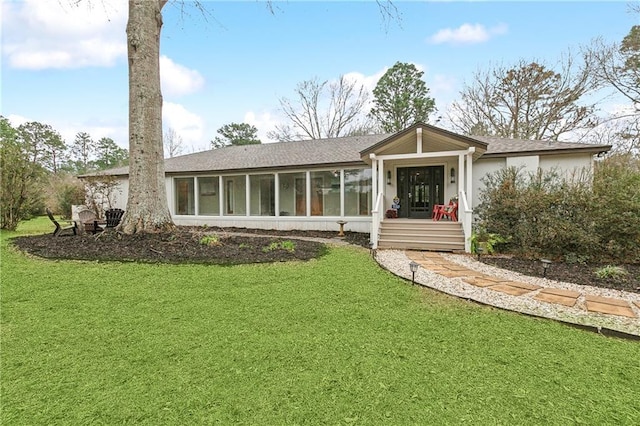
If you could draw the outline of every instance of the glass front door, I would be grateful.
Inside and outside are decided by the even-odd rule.
[[[422,219],[426,219],[431,217],[433,206],[437,204],[443,204],[444,196],[444,166],[427,166],[422,167],[398,168],[398,187],[400,203],[399,217]]]

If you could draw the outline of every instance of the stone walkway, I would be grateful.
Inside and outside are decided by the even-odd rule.
[[[527,277],[516,274],[502,274],[482,272],[451,260],[453,255],[430,252],[407,251],[403,253],[407,260],[415,261],[424,270],[442,277],[451,283],[451,291],[441,284],[434,285],[433,275],[416,274],[416,283],[452,294],[502,308],[576,324],[586,325],[600,330],[605,329],[640,336],[640,295],[616,291],[616,297],[604,297],[605,291],[600,294],[591,294],[589,288],[595,293],[599,291],[595,288],[576,286],[574,290],[551,280]],[[378,262],[384,267],[405,278],[410,278],[412,273],[407,274],[408,266],[406,262],[400,273],[395,272],[389,261],[394,255],[383,251],[378,253]],[[538,310],[534,305],[542,306]],[[539,285],[533,282],[545,283]],[[508,275],[512,278],[504,278]]]

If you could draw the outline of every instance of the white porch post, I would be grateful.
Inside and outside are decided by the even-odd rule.
[[[370,240],[373,249],[377,248],[378,244],[379,213],[379,206],[377,205],[378,193],[378,175],[377,177],[378,163],[375,154],[370,154],[372,173],[371,172],[372,188],[372,196],[371,219],[371,223]]]
[[[472,232],[473,210],[473,174],[472,170],[473,164],[473,155],[475,151],[475,147],[469,147],[466,157],[466,192],[465,196],[467,209],[465,209],[464,216],[463,228],[465,236],[465,252],[471,252],[471,244],[470,239]]]
[[[279,186],[280,188],[279,177],[279,173],[275,172],[277,173],[274,173],[274,184],[275,210],[275,216],[278,217],[280,216],[280,208],[279,204],[280,192]]]
[[[468,152],[466,156],[466,164],[467,168],[466,173],[466,191],[467,199],[470,209],[473,210],[473,177],[472,173],[473,161],[473,155],[475,151],[475,147],[471,147]]]
[[[306,189],[305,187],[306,195],[306,216],[311,216],[311,188],[310,171],[306,171]]]
[[[464,154],[459,154],[458,157],[458,198],[460,195],[460,193],[464,191],[465,177],[464,165],[464,161],[465,157]]]
[[[345,211],[345,178],[344,169],[341,169],[340,172],[340,217],[344,219]]]
[[[377,160],[373,158],[372,159],[372,164],[371,168],[372,170],[371,174],[372,180],[372,201],[371,207],[372,211],[376,209],[377,206],[375,205],[378,192],[377,169]]]
[[[199,210],[200,212],[199,203],[199,177],[196,176],[194,180],[194,212],[196,216],[199,216]]]
[[[219,196],[219,216],[223,216],[224,208],[224,202],[226,195],[226,193],[224,193],[224,187],[223,176],[219,176],[219,192],[218,190]]]
[[[382,199],[382,205],[380,206],[376,206],[380,209],[380,215],[382,215],[384,210],[383,205],[384,207],[384,195],[385,181],[384,160],[380,159],[378,161],[378,191],[383,194]]]
[[[245,185],[246,189],[245,192],[246,216],[250,216],[250,203],[251,199],[250,194],[250,177],[247,173],[247,175],[245,175]]]

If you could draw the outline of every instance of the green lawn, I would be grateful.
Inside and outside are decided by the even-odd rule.
[[[13,233],[1,234],[1,424],[259,424],[577,424],[640,424],[640,343],[609,338],[553,322],[488,308],[420,289],[378,268],[365,250],[356,248],[331,248],[325,257],[311,262],[247,266],[160,265],[43,260],[27,257],[6,246]],[[53,227],[39,218],[23,225],[19,232],[48,232]]]

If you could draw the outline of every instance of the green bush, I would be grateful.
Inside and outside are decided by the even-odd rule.
[[[266,253],[271,251],[278,250],[284,250],[293,253],[295,250],[295,243],[287,240],[288,241],[273,242],[271,243],[267,246],[263,247],[262,251]]]
[[[70,219],[72,212],[72,205],[79,205],[84,203],[85,195],[84,189],[81,183],[70,182],[66,182],[56,187],[55,192],[59,210],[65,219]]]
[[[595,271],[596,276],[601,279],[618,279],[626,277],[628,274],[627,270],[622,267],[616,266],[608,265]]]
[[[213,234],[211,235],[206,235],[202,237],[199,241],[201,245],[212,246],[218,246],[222,245],[222,244],[218,235]]]
[[[567,177],[554,170],[534,173],[524,173],[522,169],[506,168],[488,175],[483,180],[485,188],[480,195],[480,204],[477,211],[481,226],[485,228],[487,233],[500,235],[508,238],[503,246],[504,250],[532,256],[545,256],[580,260],[595,259],[615,262],[640,262],[640,173],[637,160],[614,158],[602,162],[595,168],[593,178],[589,172]]]

